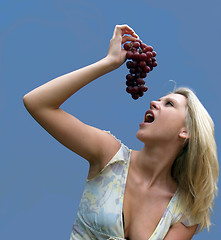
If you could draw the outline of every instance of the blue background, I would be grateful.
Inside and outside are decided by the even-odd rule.
[[[220,83],[221,69],[220,65],[221,45],[221,19],[220,15],[221,5],[219,0],[206,1],[202,0],[191,1],[163,0],[150,1],[140,0],[113,0],[109,1],[101,0],[40,0],[36,1],[26,0],[8,0],[1,2],[0,9],[0,148],[0,240],[25,239],[37,240],[42,239],[64,240],[69,238],[87,175],[88,163],[58,143],[34,121],[23,106],[22,98],[26,93],[40,85],[54,78],[94,62],[105,56],[108,50],[109,42],[116,24],[127,24],[131,26],[145,43],[152,45],[157,52],[158,67],[151,72],[146,80],[149,90],[143,97],[135,102],[125,91],[125,77],[127,70],[125,65],[115,71],[104,76],[82,89],[67,101],[62,108],[76,116],[84,122],[102,129],[109,130],[131,148],[140,150],[143,145],[136,139],[135,135],[151,100],[158,98],[174,88],[174,84],[170,80],[176,81],[177,86],[189,86],[194,90],[214,120],[218,152],[220,156],[221,129],[220,122]],[[198,240],[219,239],[221,232],[221,209],[220,196],[218,196],[212,217],[213,225],[209,233],[205,230],[193,238]]]

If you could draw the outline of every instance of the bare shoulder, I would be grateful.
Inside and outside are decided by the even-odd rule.
[[[181,223],[176,223],[170,228],[164,240],[188,240],[192,239],[192,238],[195,233],[197,229],[198,225],[196,225],[189,227],[186,226]]]
[[[113,135],[108,131],[97,129],[93,127],[93,130],[98,132],[96,133],[101,136],[97,137],[100,138],[98,142],[99,143],[98,148],[100,145],[100,157],[99,157],[93,161],[90,162],[90,166],[88,176],[88,178],[92,178],[98,174],[108,163],[120,149],[121,145],[120,141]]]

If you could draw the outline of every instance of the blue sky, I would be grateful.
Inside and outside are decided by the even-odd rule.
[[[23,95],[38,86],[56,77],[94,62],[100,59],[106,55],[115,25],[125,23],[131,26],[145,43],[152,45],[157,52],[158,67],[147,77],[148,92],[136,102],[125,91],[125,77],[127,70],[125,65],[115,71],[104,76],[82,89],[65,103],[62,108],[86,123],[102,129],[109,130],[131,148],[141,150],[142,144],[134,137],[145,112],[149,107],[150,101],[160,97],[173,89],[174,85],[170,80],[176,81],[177,86],[187,86],[193,89],[212,117],[215,124],[215,133],[219,157],[220,153],[221,134],[220,119],[220,90],[221,20],[220,13],[221,5],[218,0],[205,1],[205,0],[185,1],[165,0],[151,1],[139,0],[135,1],[127,0],[98,1],[86,0],[41,0],[35,1],[19,0],[8,0],[0,3],[0,104],[1,108],[0,141],[0,239],[11,240],[15,238],[24,240],[29,239],[46,239],[61,240],[69,238],[87,175],[88,163],[58,143],[34,121],[24,108],[22,100]],[[197,240],[218,239],[221,233],[221,209],[220,196],[218,196],[212,217],[213,226],[208,234],[205,230],[193,238]]]

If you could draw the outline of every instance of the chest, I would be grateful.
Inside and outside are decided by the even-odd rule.
[[[161,191],[156,190],[145,190],[145,186],[136,182],[133,178],[128,176],[127,183],[125,189],[123,205],[124,219],[124,231],[125,237],[129,237],[130,240],[136,239],[137,240],[145,240],[149,239],[155,230],[161,219],[169,203],[172,196],[171,194],[165,193]]]

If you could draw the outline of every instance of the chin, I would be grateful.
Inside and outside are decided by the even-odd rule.
[[[144,132],[143,132],[140,130],[138,130],[136,134],[136,138],[142,142],[144,143],[146,138],[148,137],[146,136],[145,136]]]
[[[163,142],[168,143],[168,141],[171,141],[167,138],[164,139],[162,136],[157,136],[152,133],[151,135],[150,131],[148,134],[146,131],[138,130],[136,134],[136,138],[140,141],[146,145],[159,144]]]

